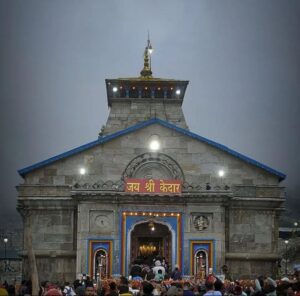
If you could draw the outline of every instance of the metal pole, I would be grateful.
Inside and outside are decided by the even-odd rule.
[[[285,263],[285,273],[287,276],[287,259],[288,261],[287,254],[287,242],[285,245],[286,249],[285,247],[285,258],[286,256],[285,260],[286,258]]]
[[[287,249],[289,241],[290,240],[286,240],[284,241],[285,245],[285,273],[287,276],[287,266],[288,254]]]
[[[6,242],[5,244],[5,273],[7,270],[7,259],[6,246]]]
[[[5,270],[3,271],[7,272],[8,267],[7,260],[7,245],[8,239],[5,237],[3,241],[4,241],[4,245],[5,249],[4,247],[5,255]]]

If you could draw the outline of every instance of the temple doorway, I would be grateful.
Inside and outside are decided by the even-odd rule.
[[[195,257],[194,259],[196,264],[194,266],[194,274],[198,279],[202,280],[206,278],[208,274],[208,255],[206,250],[200,250],[195,253]]]
[[[94,270],[93,274],[94,276],[94,280],[98,281],[100,279],[107,278],[108,276],[108,269],[109,263],[108,265],[109,258],[108,253],[107,251],[103,249],[100,249],[95,252],[94,265]]]
[[[141,211],[139,212],[127,211],[122,212],[121,233],[120,274],[129,275],[132,263],[135,259],[140,258],[143,260],[151,260],[151,257],[157,255],[165,258],[171,270],[177,263],[182,270],[182,215],[178,212],[152,212]]]
[[[132,264],[133,261],[138,260],[142,264],[146,264],[151,265],[154,259],[159,258],[164,258],[168,265],[170,270],[172,262],[172,234],[168,227],[158,221],[149,220],[142,223],[136,224],[131,234],[131,242],[130,263]]]

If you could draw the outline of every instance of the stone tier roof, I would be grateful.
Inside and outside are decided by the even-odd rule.
[[[127,99],[144,99],[148,100],[155,99],[164,99],[168,101],[177,101],[182,104],[186,89],[189,82],[184,80],[166,79],[150,77],[135,77],[131,78],[105,79],[106,84],[108,105],[111,106],[114,100]]]

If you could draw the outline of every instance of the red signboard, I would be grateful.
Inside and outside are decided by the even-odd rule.
[[[126,179],[125,186],[125,191],[131,193],[144,193],[173,194],[181,194],[182,188],[182,184],[181,180],[173,180],[151,179]]]

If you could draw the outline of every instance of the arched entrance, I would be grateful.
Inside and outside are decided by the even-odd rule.
[[[92,239],[88,239],[88,265],[87,272],[92,279],[97,280],[109,277],[112,275],[113,251],[113,240]]]
[[[215,267],[216,262],[215,257],[215,240],[190,240],[190,274],[195,276],[195,277],[199,279],[203,279],[208,275],[210,267],[214,272],[216,269],[216,265]]]
[[[196,264],[194,266],[194,275],[198,276],[196,277],[202,280],[205,279],[208,274],[208,254],[206,250],[202,249],[201,249],[197,251],[194,256],[195,257],[194,260]]]
[[[130,262],[131,264],[134,260],[138,260],[142,263],[150,265],[156,257],[165,258],[165,259],[169,266],[172,264],[172,234],[168,226],[153,220],[149,220],[135,225],[131,233],[131,245]]]
[[[104,249],[100,249],[96,251],[94,257],[94,262],[93,271],[94,279],[98,281],[100,277],[100,279],[107,278],[108,276],[108,267],[109,257],[108,252]]]
[[[131,211],[123,211],[121,214],[121,225],[120,239],[121,243],[120,258],[121,259],[120,274],[125,275],[129,274],[131,263],[139,254],[141,249],[144,254],[158,251],[165,255],[165,256],[170,268],[173,268],[175,264],[179,264],[180,270],[182,267],[182,214],[179,212],[161,212],[157,211],[153,212],[139,211],[135,212]],[[150,234],[150,225],[151,221],[154,225],[155,231]]]

